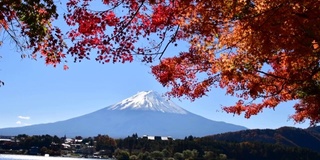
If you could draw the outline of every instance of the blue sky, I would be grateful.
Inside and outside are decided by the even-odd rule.
[[[54,67],[45,65],[42,59],[36,61],[29,59],[21,59],[20,54],[14,51],[13,47],[1,47],[1,53],[2,57],[0,60],[0,79],[4,81],[5,85],[0,88],[0,102],[1,107],[0,128],[20,126],[60,121],[78,116],[103,108],[135,94],[140,91],[152,90],[163,93],[169,90],[155,80],[155,78],[150,72],[150,64],[145,64],[138,61],[126,64],[100,64],[95,61],[84,61],[80,63],[69,63],[70,69],[66,71],[62,70],[62,66]],[[276,128],[284,126],[308,127],[308,122],[302,124],[294,125],[293,121],[288,119],[289,115],[295,112],[292,108],[293,103],[286,103],[277,107],[275,111],[268,109],[262,113],[247,120],[241,116],[236,116],[222,112],[221,105],[231,105],[237,100],[233,97],[228,96],[220,89],[213,89],[208,95],[193,102],[185,99],[171,99],[176,103],[187,110],[212,120],[223,121],[244,126],[250,128]]]
[[[0,49],[0,80],[4,81],[5,85],[0,88],[0,128],[13,127],[53,122],[64,120],[92,112],[118,102],[141,91],[153,90],[163,94],[169,89],[163,87],[150,72],[150,64],[141,63],[138,57],[133,63],[121,64],[100,64],[94,60],[77,63],[72,63],[71,59],[68,64],[70,69],[66,71],[62,70],[62,65],[56,68],[45,65],[42,58],[37,61],[29,59],[20,59],[20,53],[16,52],[14,45],[8,45],[10,41],[5,41],[5,43]],[[292,107],[294,103],[292,102],[282,104],[274,110],[267,109],[262,113],[249,119],[245,119],[243,115],[239,116],[225,113],[221,109],[221,105],[233,105],[236,101],[235,97],[226,96],[224,91],[220,89],[213,89],[208,95],[193,102],[185,99],[172,99],[175,103],[189,111],[215,121],[221,121],[241,125],[250,128],[277,128],[283,126],[292,126],[305,128],[309,126],[308,122],[301,124],[294,124],[293,120],[288,120],[289,115],[294,113]],[[166,56],[182,51],[186,46],[179,44],[178,47],[169,48]]]

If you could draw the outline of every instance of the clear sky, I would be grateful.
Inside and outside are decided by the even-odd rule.
[[[163,87],[150,72],[150,64],[141,63],[137,58],[133,63],[123,64],[100,64],[94,60],[77,63],[72,63],[71,59],[68,65],[70,69],[66,71],[62,70],[62,65],[55,68],[45,65],[42,58],[37,61],[29,59],[20,59],[20,53],[16,52],[14,45],[7,45],[9,41],[5,41],[5,43],[0,49],[0,80],[4,81],[5,85],[0,88],[0,128],[13,127],[53,122],[64,120],[89,113],[116,103],[141,91],[153,90],[163,94],[169,89]],[[215,121],[222,121],[244,126],[251,129],[256,128],[278,128],[282,126],[292,126],[304,128],[309,127],[309,121],[302,124],[294,124],[293,120],[288,120],[289,115],[294,113],[292,107],[294,103],[292,102],[282,104],[274,110],[267,109],[262,113],[249,119],[245,119],[243,115],[239,116],[225,113],[221,109],[221,105],[231,105],[237,102],[235,98],[228,96],[220,89],[212,89],[208,96],[198,99],[194,102],[184,99],[171,99],[178,105],[189,111]],[[169,48],[167,55],[169,55],[173,52],[177,53],[187,47],[178,44],[178,48]]]

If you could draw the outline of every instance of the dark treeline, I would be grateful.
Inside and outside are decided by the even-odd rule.
[[[25,134],[22,134],[17,136],[13,137],[12,141],[6,141],[0,142],[0,153],[4,152],[9,150],[13,152],[10,153],[25,154],[38,154],[36,153],[45,154],[49,154],[55,156],[60,156],[61,154],[61,146],[63,142],[63,138],[60,138],[56,136],[44,135],[39,135],[29,136]]]
[[[205,137],[199,138],[191,136],[186,137],[185,139],[170,140],[151,140],[145,137],[140,137],[136,134],[122,139],[114,139],[106,135],[99,135],[95,137],[91,137],[83,138],[79,136],[72,138],[72,142],[68,142],[64,136],[60,138],[56,136],[44,135],[38,136],[18,135],[11,141],[0,142],[0,153],[31,154],[49,154],[52,156],[63,156],[76,154],[88,157],[91,155],[99,156],[103,158],[109,157],[113,157],[120,160],[161,160],[165,159],[170,160],[183,160],[187,159],[192,160],[258,160],[267,160],[271,159],[276,160],[307,160],[320,159],[320,153],[312,151],[307,149],[295,147],[290,147],[282,145],[253,142],[233,142],[219,141],[215,140],[210,137]]]
[[[207,137],[211,137],[213,139],[221,141],[244,142],[261,142],[275,144],[279,144],[294,147],[301,147],[310,149],[317,152],[320,152],[320,127],[312,127],[305,129],[290,127],[282,127],[274,130],[272,129],[258,129],[244,130],[235,132],[231,132],[213,135]]]

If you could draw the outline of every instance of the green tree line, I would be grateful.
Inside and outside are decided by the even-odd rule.
[[[116,139],[112,138],[107,135],[100,135],[93,137],[82,138],[81,136],[78,136],[73,139],[82,139],[77,143],[82,146],[94,146],[94,152],[99,153],[104,157],[113,157],[119,160],[257,160],[255,159],[264,160],[272,159],[277,160],[294,160],[299,159],[303,160],[308,159],[320,159],[320,153],[306,149],[297,147],[292,147],[276,144],[270,144],[258,142],[236,142],[218,141],[208,137],[204,137],[200,138],[191,136],[185,137],[184,139],[168,140],[148,140],[147,138],[139,137],[136,133],[131,136],[120,139]],[[14,138],[14,142],[0,143],[0,153],[10,149],[13,150],[25,150],[21,154],[28,154],[28,152],[33,147],[39,147],[39,154],[49,154],[53,156],[63,156],[63,144],[65,140],[65,136],[60,138],[56,136],[44,135],[29,136],[27,135],[19,135]]]

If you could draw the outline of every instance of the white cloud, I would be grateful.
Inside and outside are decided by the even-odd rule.
[[[22,122],[20,121],[18,121],[15,123],[20,125]]]
[[[18,116],[19,119],[29,120],[31,118],[28,116]]]

